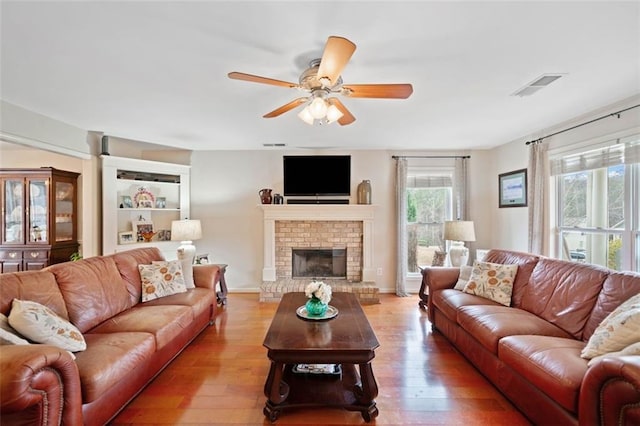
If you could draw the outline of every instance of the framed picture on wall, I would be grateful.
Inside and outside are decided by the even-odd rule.
[[[512,172],[504,173],[499,175],[499,208],[508,207],[527,207],[527,169],[521,169]]]

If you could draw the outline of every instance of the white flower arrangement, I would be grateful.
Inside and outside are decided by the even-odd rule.
[[[331,287],[327,284],[323,282],[319,281],[313,281],[306,286],[305,293],[308,298],[315,297],[325,304],[329,303],[331,299],[332,293]]]

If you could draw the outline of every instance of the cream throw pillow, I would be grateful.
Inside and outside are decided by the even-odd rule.
[[[73,352],[82,351],[86,349],[86,343],[83,336],[77,328],[69,322],[59,316],[49,308],[36,302],[13,299],[12,306],[8,319],[10,325],[17,331],[25,337],[34,342],[51,345]]]
[[[182,273],[182,269],[180,261],[176,260],[175,261],[163,262],[157,264],[145,265],[138,265],[142,283],[142,302],[144,302],[171,295],[187,291]]]
[[[603,358],[610,357],[622,356],[627,355],[640,355],[640,342],[637,342],[628,346],[620,351],[608,353],[594,357],[588,362],[588,366],[591,366]]]
[[[582,358],[589,359],[604,354],[619,351],[634,343],[640,342],[640,294],[637,294],[623,303],[606,317],[596,329],[584,348],[581,353]]]
[[[510,306],[514,279],[517,272],[518,266],[514,265],[497,264],[493,263],[474,261],[470,279],[465,286],[463,290],[464,292],[480,296],[497,302],[506,306]]]
[[[22,338],[19,334],[14,328],[10,326],[8,319],[4,314],[0,314],[0,345],[26,345],[31,344],[26,339]]]
[[[469,279],[470,279],[473,268],[468,265],[464,265],[460,267],[460,272],[458,280],[454,288],[455,289],[462,291],[465,287]]]

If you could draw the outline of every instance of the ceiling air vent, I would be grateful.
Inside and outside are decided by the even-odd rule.
[[[546,87],[550,84],[563,76],[565,74],[543,74],[527,85],[513,93],[512,96],[521,96],[519,97],[529,96]]]

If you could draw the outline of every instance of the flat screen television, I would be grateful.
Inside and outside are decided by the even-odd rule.
[[[351,157],[347,155],[311,155],[309,156],[283,156],[284,190],[284,196],[350,196],[351,178]]]

